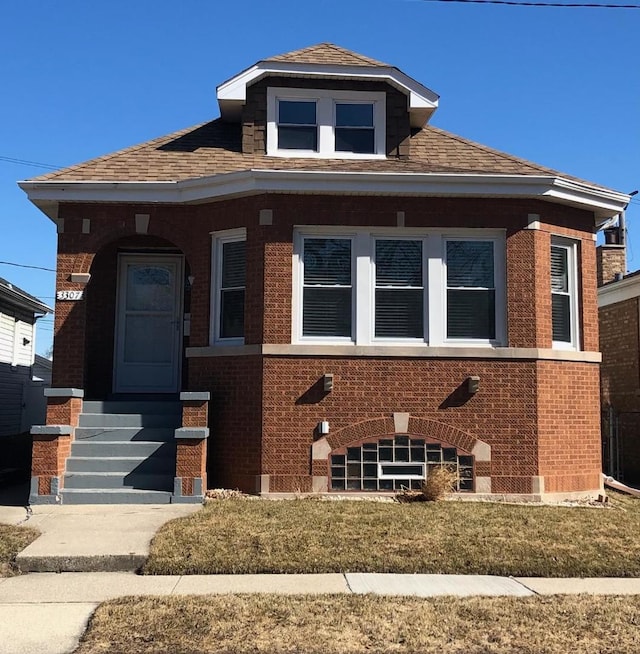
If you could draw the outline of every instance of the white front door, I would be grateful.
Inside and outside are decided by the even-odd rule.
[[[181,356],[182,320],[183,257],[177,255],[130,255],[120,254],[118,261],[118,281],[113,390],[120,393],[153,392],[175,392],[179,390]]]

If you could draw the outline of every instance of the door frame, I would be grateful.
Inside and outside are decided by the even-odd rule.
[[[117,393],[175,393],[180,390],[182,370],[183,343],[184,301],[184,281],[185,257],[181,254],[156,252],[152,253],[136,252],[119,252],[117,259],[116,304],[114,331],[114,350],[112,368],[112,392]],[[152,264],[166,262],[177,263],[176,269],[175,318],[177,325],[176,335],[174,343],[174,362],[171,388],[164,390],[141,386],[132,391],[130,387],[124,386],[118,376],[119,366],[123,359],[119,348],[124,348],[124,303],[126,296],[126,268],[128,263],[147,263]]]

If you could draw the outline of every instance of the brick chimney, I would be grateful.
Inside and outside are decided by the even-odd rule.
[[[622,278],[626,273],[626,247],[624,243],[624,237],[621,228],[617,226],[604,229],[605,241],[603,245],[597,247],[596,253],[597,259],[597,283],[598,287],[608,283]]]

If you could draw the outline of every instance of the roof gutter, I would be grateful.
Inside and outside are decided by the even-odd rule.
[[[630,199],[629,195],[557,176],[408,173],[366,172],[343,172],[254,169],[180,181],[114,182],[90,181],[23,181],[18,184],[27,194],[30,200],[55,222],[57,218],[57,210],[59,202],[91,202],[195,204],[227,198],[267,193],[289,193],[447,197],[481,197],[542,199],[593,211],[596,218],[596,228],[623,210]]]

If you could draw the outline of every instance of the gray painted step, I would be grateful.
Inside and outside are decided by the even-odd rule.
[[[150,401],[124,400],[108,401],[90,400],[83,403],[83,413],[110,414],[126,414],[130,413],[139,414],[169,414],[178,416],[181,415],[181,403],[176,401]]]
[[[154,456],[148,457],[129,457],[125,456],[102,459],[94,457],[73,457],[67,458],[66,473],[75,473],[79,472],[90,473],[111,472],[124,474],[132,472],[150,474],[173,474],[175,470],[175,456]]]
[[[103,472],[101,473],[68,473],[64,475],[64,489],[90,490],[95,489],[124,489],[170,491],[173,487],[173,475],[128,473],[112,472]]]
[[[128,489],[93,489],[89,490],[61,489],[62,504],[169,504],[171,501],[171,493],[163,491]]]
[[[176,427],[180,426],[180,416],[169,414],[149,414],[131,413],[113,414],[91,413],[82,413],[79,417],[79,427]]]
[[[118,427],[114,428],[100,427],[77,427],[75,431],[75,441],[136,441],[159,442],[173,442],[176,430],[172,427]]]
[[[70,454],[74,457],[95,457],[99,458],[120,457],[148,457],[154,454],[160,456],[175,457],[175,443],[136,441],[73,441]]]

